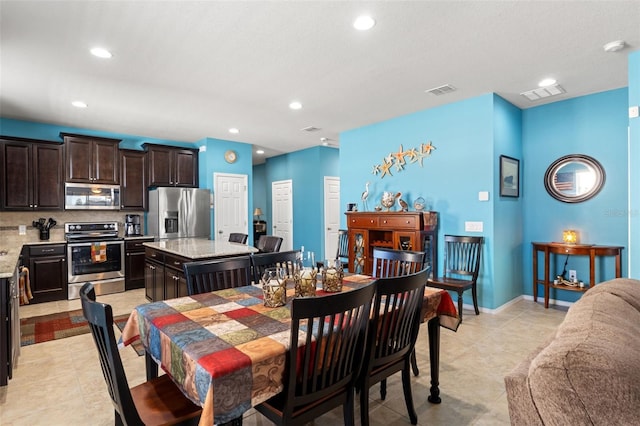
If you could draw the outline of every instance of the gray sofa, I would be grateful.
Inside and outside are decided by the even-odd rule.
[[[505,377],[505,381],[511,425],[640,425],[640,280],[619,278],[596,285],[571,306],[554,336],[538,348]]]

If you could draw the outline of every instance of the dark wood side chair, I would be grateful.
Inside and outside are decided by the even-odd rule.
[[[344,425],[354,425],[354,388],[363,364],[367,328],[369,324],[372,299],[377,285],[373,283],[357,290],[325,296],[319,304],[317,298],[299,298],[292,301],[291,313],[292,321],[289,350],[287,355],[283,382],[284,390],[279,394],[256,406],[256,410],[278,425],[302,425],[339,406],[343,405]]]
[[[260,235],[257,246],[259,252],[279,252],[283,239],[279,237],[271,235]]]
[[[361,426],[369,426],[369,389],[373,384],[381,382],[381,400],[386,398],[386,378],[398,372],[402,372],[402,381],[406,407],[412,424],[417,424],[417,415],[414,407],[411,388],[411,361],[420,326],[420,316],[424,295],[424,290],[428,275],[428,268],[413,274],[387,278],[381,278],[376,281],[377,288],[373,306],[373,317],[367,340],[367,349],[365,365],[358,386],[360,394]]]
[[[251,261],[250,256],[242,256],[213,260],[209,260],[183,263],[183,269],[187,284],[187,291],[188,295],[192,295],[219,290],[250,285],[252,280],[251,271]]]
[[[163,375],[134,387],[129,388],[113,330],[113,313],[110,305],[96,302],[95,290],[92,283],[86,283],[81,287],[80,294],[83,313],[88,323],[98,351],[102,370],[115,411],[115,425],[197,425],[199,421],[202,410],[183,395],[167,374]]]
[[[279,266],[285,268],[287,275],[292,275],[294,271],[294,265],[301,261],[301,253],[298,249],[292,251],[265,253],[257,253],[251,255],[253,277],[254,283],[260,283],[260,279],[266,268],[275,267]]]
[[[230,233],[229,236],[229,242],[234,242],[244,244],[248,243],[247,242],[248,236],[247,234],[239,233]]]
[[[373,253],[373,275],[378,278],[394,277],[416,273],[424,268],[425,253],[417,251],[399,250],[380,248],[374,248]]]
[[[373,253],[373,273],[375,277],[381,278],[396,277],[416,273],[423,269],[426,256],[425,252],[402,250],[398,250],[383,248],[374,248]],[[419,371],[415,351],[412,356],[412,367],[415,376],[419,375]]]
[[[349,258],[348,239],[348,231],[344,229],[340,229],[338,232],[338,245],[337,250],[336,259],[342,262],[343,268],[345,270],[347,270],[349,266],[349,261],[348,256]]]
[[[450,235],[445,235],[444,240],[444,276],[429,279],[427,285],[445,290],[458,292],[458,313],[462,322],[463,296],[463,292],[471,288],[474,307],[476,315],[479,315],[479,311],[477,299],[477,281],[480,265],[482,247],[484,239],[483,237]]]

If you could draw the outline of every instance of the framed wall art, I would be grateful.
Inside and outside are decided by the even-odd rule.
[[[519,197],[519,160],[508,156],[500,155],[500,196],[511,197]]]

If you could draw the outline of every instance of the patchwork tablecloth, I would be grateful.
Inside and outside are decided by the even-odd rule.
[[[191,400],[204,408],[199,425],[210,425],[227,422],[242,415],[245,411],[275,395],[281,391],[285,360],[290,338],[290,303],[277,309],[263,306],[262,288],[258,286],[247,286],[141,305],[132,312],[123,330],[122,339],[124,346],[140,339],[148,352],[174,380]],[[455,306],[448,293],[438,289],[426,288],[423,308],[423,321],[439,316],[442,326],[456,330],[459,323]],[[371,277],[360,275],[345,276],[343,292],[372,282]],[[293,298],[294,289],[287,290],[288,302]],[[318,302],[322,303],[323,291],[317,290]]]

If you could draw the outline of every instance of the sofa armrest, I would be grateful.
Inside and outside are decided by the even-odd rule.
[[[510,372],[504,377],[510,420],[512,426],[542,426],[543,424],[533,401],[530,390],[528,377],[530,365],[536,356],[553,341],[555,335],[554,331],[544,342],[533,351]]]

